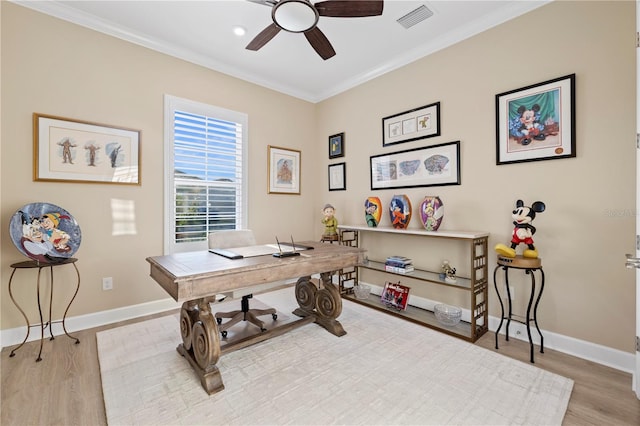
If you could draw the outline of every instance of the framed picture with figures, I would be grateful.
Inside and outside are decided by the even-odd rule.
[[[506,92],[496,95],[496,165],[513,163],[576,157],[575,88],[575,74],[561,77]]]
[[[34,181],[78,182],[141,185],[140,160],[140,131],[91,122],[34,113],[33,118],[34,150]]]

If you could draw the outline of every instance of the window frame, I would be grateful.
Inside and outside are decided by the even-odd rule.
[[[240,186],[241,194],[240,198],[242,206],[240,217],[236,217],[236,229],[246,229],[248,221],[248,182],[249,176],[248,155],[248,114],[238,112],[215,106],[170,95],[164,94],[164,207],[163,236],[164,254],[170,254],[182,252],[204,250],[208,249],[208,240],[203,241],[176,243],[175,236],[176,213],[175,209],[176,201],[174,197],[175,192],[174,165],[174,142],[175,138],[174,125],[174,111],[180,111],[238,123],[242,126],[241,142],[242,146],[242,182]]]

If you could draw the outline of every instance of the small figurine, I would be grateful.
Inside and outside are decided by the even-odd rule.
[[[441,267],[444,275],[444,278],[445,282],[453,284],[457,282],[456,275],[456,268],[454,268],[450,265],[448,260],[444,260]]]
[[[521,243],[526,244],[528,248],[523,251],[522,257],[534,259],[538,258],[538,252],[534,245],[533,236],[537,229],[531,224],[535,218],[537,213],[544,212],[546,207],[544,203],[540,201],[536,201],[529,207],[524,205],[523,200],[517,200],[516,205],[516,209],[512,211],[512,216],[514,226],[510,248],[503,244],[496,244],[495,249],[497,254],[505,257],[512,258],[516,258],[516,247]]]
[[[338,241],[339,237],[337,232],[338,222],[334,215],[335,213],[335,208],[330,204],[326,204],[322,210],[323,218],[321,221],[325,227],[322,237],[321,241]]]

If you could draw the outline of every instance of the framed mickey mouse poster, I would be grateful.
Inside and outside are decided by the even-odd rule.
[[[575,112],[575,74],[572,74],[496,95],[496,165],[523,162],[576,157]]]

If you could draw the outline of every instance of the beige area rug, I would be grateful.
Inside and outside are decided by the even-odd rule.
[[[226,389],[214,395],[207,395],[189,364],[175,349],[181,341],[177,314],[97,333],[97,337],[102,383],[107,417],[109,425],[282,425],[318,425],[339,424],[354,425],[445,424],[466,425],[561,425],[574,381],[421,326],[345,301],[340,320],[348,334],[338,338],[316,324],[309,324],[267,341],[222,356],[218,363]],[[292,288],[259,295],[261,301],[289,315],[296,306]]]

